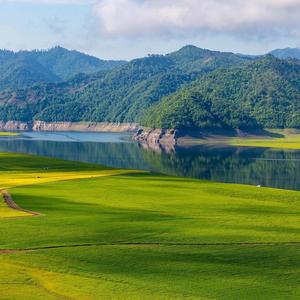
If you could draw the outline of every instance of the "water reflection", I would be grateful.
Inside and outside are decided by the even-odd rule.
[[[91,134],[77,133],[74,139],[74,134],[68,134],[67,140],[62,139],[60,135],[56,140],[53,135],[28,137],[0,139],[0,152],[19,152],[66,159],[77,161],[96,163],[119,168],[144,169],[160,172],[172,175],[198,178],[216,181],[256,185],[300,190],[300,151],[276,150],[259,148],[231,147],[220,148],[205,146],[199,146],[186,148],[182,147],[177,147],[169,153],[162,151],[158,152],[140,147],[136,144],[128,141],[128,135],[113,135]]]
[[[159,155],[150,151],[144,152],[145,161],[150,161],[152,166],[157,166],[161,172],[173,175],[205,179],[215,181],[256,185],[289,189],[293,189],[300,190],[300,151],[276,150],[272,149],[245,147],[223,147],[197,146],[188,148],[176,148],[174,153],[165,153],[163,152]]]

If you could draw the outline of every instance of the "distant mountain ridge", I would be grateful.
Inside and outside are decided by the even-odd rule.
[[[77,122],[81,121],[96,122],[137,122],[146,126],[160,128],[212,128],[283,127],[293,127],[300,128],[300,59],[279,59],[270,54],[263,56],[251,56],[203,49],[188,45],[174,52],[164,55],[151,55],[125,63],[121,62],[106,65],[102,63],[98,65],[96,73],[87,67],[86,71],[62,82],[62,77],[67,78],[82,68],[75,65],[71,73],[65,73],[61,64],[70,65],[69,61],[78,55],[76,51],[72,55],[60,62],[62,48],[56,48],[45,56],[37,50],[38,55],[31,53],[35,58],[35,64],[29,65],[40,72],[28,72],[26,54],[16,68],[12,66],[8,68],[9,72],[19,74],[25,79],[45,76],[44,70],[50,70],[50,77],[20,89],[14,87],[4,89],[0,87],[0,120],[6,121],[13,120],[29,122],[35,120],[50,122],[64,121]],[[89,59],[84,56],[84,65],[90,66]],[[0,56],[11,56],[10,52],[3,51]],[[6,77],[13,81],[14,77]]]
[[[46,50],[21,51],[17,52],[4,50],[0,50],[0,89],[8,88],[19,89],[26,88],[34,84],[43,83],[53,83],[68,80],[80,73],[91,74],[99,71],[110,70],[125,63],[125,61],[111,61],[101,60],[95,57],[84,54],[74,50],[68,50],[59,46]]]
[[[300,48],[285,48],[283,49],[278,49],[274,50],[269,53],[270,54],[278,58],[283,59],[293,58],[296,59],[300,59]]]
[[[24,121],[34,119],[48,121],[71,121],[120,122],[138,122],[145,110],[163,97],[173,93],[204,75],[220,67],[226,68],[230,66],[243,64],[251,60],[231,53],[225,53],[206,50],[191,46],[187,46],[175,52],[165,55],[151,55],[147,57],[133,60],[114,69],[96,74],[77,77],[63,84],[42,85],[19,91],[10,90],[0,93],[0,104],[2,108],[0,112],[0,120],[18,119]]]

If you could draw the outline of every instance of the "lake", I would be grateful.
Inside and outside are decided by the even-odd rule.
[[[118,168],[148,170],[172,175],[211,180],[221,182],[248,184],[287,189],[300,190],[300,151],[246,147],[236,147],[226,146],[222,147],[210,146],[177,147],[171,151],[145,149],[132,141],[130,134],[116,133],[95,133],[65,132],[26,132],[17,137],[0,137],[0,152],[15,152],[59,158],[77,161],[95,163]]]

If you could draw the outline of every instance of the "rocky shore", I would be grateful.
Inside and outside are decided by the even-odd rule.
[[[138,124],[134,123],[102,123],[82,122],[78,123],[72,122],[51,122],[35,121],[31,122],[11,121],[3,122],[5,121],[0,121],[0,130],[3,131],[80,131],[85,132],[83,131],[100,132],[135,132],[139,129]]]
[[[178,131],[173,129],[169,130],[165,129],[153,129],[139,128],[136,132],[133,137],[133,139],[137,141],[142,147],[151,149],[157,151],[163,150],[168,152],[172,151],[177,143],[177,142],[179,135]]]

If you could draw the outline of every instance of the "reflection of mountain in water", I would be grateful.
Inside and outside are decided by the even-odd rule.
[[[177,147],[174,153],[165,153],[157,154],[151,150],[143,152],[144,160],[164,173],[180,176],[205,179],[215,181],[257,185],[289,189],[300,189],[300,151],[294,151],[275,150],[260,148],[234,147],[215,148],[204,146],[194,146],[196,147],[184,148]]]
[[[133,143],[105,143],[83,142],[60,142],[50,141],[13,139],[15,140],[0,140],[0,152],[14,152],[31,154],[58,158],[76,161],[95,163],[118,168],[145,169],[149,169],[150,167],[143,159],[142,154],[138,146]]]
[[[134,143],[106,143],[84,142],[64,142],[23,139],[10,139],[5,140],[0,140],[0,152],[19,152],[59,158],[77,161],[96,163],[119,168],[143,169],[157,171],[172,175],[182,176],[205,179],[216,181],[257,185],[300,190],[300,151],[291,151],[275,150],[259,148],[244,148],[238,147],[214,148],[202,146],[191,147],[189,148],[177,147],[174,152],[168,153],[162,151],[158,153],[151,150],[143,149]]]

